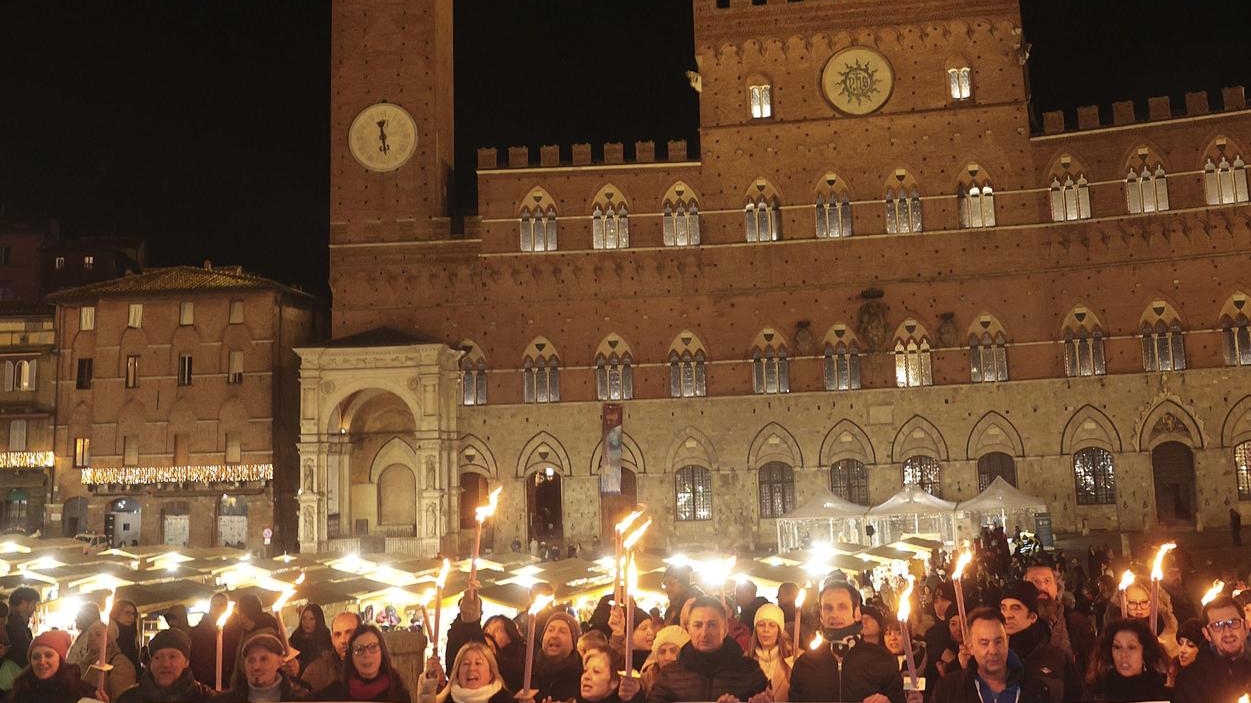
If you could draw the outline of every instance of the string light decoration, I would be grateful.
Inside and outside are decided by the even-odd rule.
[[[54,466],[54,453],[50,451],[36,452],[22,451],[0,452],[0,468],[7,469],[23,469],[50,468]]]
[[[86,468],[82,470],[82,482],[86,485],[141,485],[167,483],[252,482],[273,480],[273,464],[223,464],[217,465],[177,466],[169,467],[110,467]]]

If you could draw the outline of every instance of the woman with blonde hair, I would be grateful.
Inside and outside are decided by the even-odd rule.
[[[109,638],[107,645],[105,663],[113,668],[104,674],[104,685],[101,689],[109,695],[110,700],[115,700],[124,691],[135,685],[137,681],[137,673],[135,667],[121,651],[116,641]],[[93,686],[98,686],[101,672],[93,666],[100,660],[100,652],[109,629],[102,621],[96,621],[85,630],[82,636],[86,638],[85,659],[89,664],[81,667],[83,681]]]
[[[447,684],[437,695],[437,703],[507,703],[513,700],[513,693],[506,687],[494,653],[488,645],[482,642],[472,641],[467,643],[457,652]],[[426,675],[441,679],[443,675],[438,657],[429,659],[429,668]]]
[[[759,607],[755,615],[749,648],[745,655],[749,659],[756,661],[770,682],[770,689],[773,701],[786,701],[789,690],[789,681],[792,663],[791,640],[785,636],[783,610],[770,602]]]

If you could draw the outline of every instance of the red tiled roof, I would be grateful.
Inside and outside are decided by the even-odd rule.
[[[277,290],[312,298],[306,293],[266,278],[244,272],[241,267],[217,267],[210,269],[188,266],[177,267],[157,268],[79,287],[62,290],[48,296],[48,301],[54,303],[91,298],[181,292],[198,292],[244,290]]]

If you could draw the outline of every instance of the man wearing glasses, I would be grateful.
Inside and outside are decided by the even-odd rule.
[[[1220,596],[1203,607],[1201,616],[1204,623],[1204,635],[1209,645],[1201,650],[1193,665],[1183,668],[1178,676],[1174,692],[1174,703],[1214,703],[1218,701],[1234,701],[1251,688],[1251,659],[1247,658],[1246,646],[1247,628],[1242,616],[1242,611],[1233,599],[1227,596]]]

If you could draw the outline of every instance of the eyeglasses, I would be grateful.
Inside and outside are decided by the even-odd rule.
[[[1137,601],[1133,600],[1129,600],[1125,602],[1127,606],[1133,608],[1149,608],[1150,604],[1150,600],[1143,600]]]
[[[379,643],[375,642],[364,645],[355,645],[352,649],[353,654],[357,655],[372,654],[377,652],[381,649]]]
[[[1215,632],[1221,632],[1227,630],[1234,630],[1241,629],[1244,623],[1243,618],[1230,618],[1225,620],[1215,621],[1209,624],[1209,627]]]

